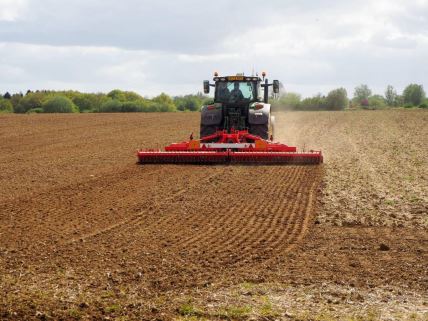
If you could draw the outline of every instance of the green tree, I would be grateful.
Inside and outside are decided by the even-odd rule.
[[[121,112],[122,110],[122,105],[123,103],[118,100],[114,99],[110,99],[102,104],[99,111],[102,112]]]
[[[77,106],[72,102],[72,100],[65,96],[57,95],[58,96],[53,96],[47,99],[43,104],[43,111],[46,113],[76,113],[79,111]]]
[[[425,97],[425,92],[422,85],[414,84],[410,84],[405,88],[403,92],[403,96],[404,104],[410,104],[413,106],[418,106],[424,101]]]
[[[152,99],[153,102],[156,103],[157,107],[158,110],[162,112],[169,112],[176,111],[176,107],[171,97],[164,93],[161,93],[160,95]]]
[[[301,110],[326,110],[327,104],[326,97],[321,95],[321,94],[316,95],[316,96],[303,99],[301,102],[300,107]]]
[[[13,106],[10,100],[11,99],[8,99],[0,98],[0,113],[8,113],[13,112]]]
[[[388,106],[393,107],[391,106],[396,106],[398,96],[396,91],[392,85],[388,85],[385,91],[385,101]]]
[[[300,108],[299,107],[301,102],[301,95],[296,93],[291,92],[287,92],[279,97],[279,99],[272,102],[272,104],[275,109],[282,110],[291,109],[291,110]]]
[[[341,110],[345,109],[348,105],[348,100],[347,93],[346,89],[342,88],[338,88],[333,90],[329,92],[326,98],[326,105],[327,109],[332,110]]]
[[[45,99],[46,99],[46,95],[44,93],[38,92],[32,92],[21,98],[18,103],[14,108],[16,113],[26,113],[28,110],[36,108],[41,108]]]
[[[122,102],[126,101],[126,97],[124,92],[118,89],[117,89],[110,91],[107,95],[107,97],[112,98],[110,99],[115,100],[121,102]]]
[[[174,97],[174,103],[176,106],[177,110],[183,111],[188,110],[192,111],[196,111],[200,110],[200,109],[204,103],[204,99],[207,97],[201,96],[203,97],[196,95],[186,95],[184,96]]]
[[[99,111],[103,103],[111,99],[107,96],[107,95],[99,93],[95,94],[91,93],[85,93],[77,95],[72,99],[72,100],[75,105],[77,105],[82,112],[89,112],[87,111],[97,112]]]
[[[134,92],[128,91],[124,91],[117,89],[111,91],[106,95],[109,97],[114,100],[117,100],[121,102],[132,101],[136,101],[142,99],[143,97],[138,94]]]
[[[353,99],[359,104],[360,104],[364,101],[367,101],[368,99],[372,94],[372,92],[366,84],[361,84],[361,85],[356,87],[354,91],[354,95]]]
[[[124,96],[125,94],[126,101],[138,101],[143,99],[144,98],[140,95],[132,91],[124,91]]]
[[[368,104],[369,108],[374,109],[379,109],[383,108],[387,106],[385,99],[380,95],[373,95],[368,98]]]
[[[151,102],[143,98],[138,100],[129,101],[122,103],[122,112],[145,112],[149,111]]]

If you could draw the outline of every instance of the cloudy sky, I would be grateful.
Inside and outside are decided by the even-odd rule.
[[[213,1],[181,0],[0,0],[0,92],[33,89],[74,89],[87,92],[108,91],[115,88],[136,91],[145,96],[152,96],[164,92],[174,95],[201,91],[202,80],[211,78],[215,69],[222,74],[234,74],[238,72],[267,71],[269,77],[281,80],[288,91],[296,91],[306,96],[323,93],[340,86],[346,87],[351,97],[356,84],[366,83],[376,92],[382,94],[389,83],[401,91],[408,83],[420,83],[428,90],[428,0],[376,0],[350,1],[340,0],[310,1],[268,0],[264,1],[242,0],[217,0]]]

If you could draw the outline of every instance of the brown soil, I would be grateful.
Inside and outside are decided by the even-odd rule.
[[[375,287],[390,284],[422,292],[427,290],[428,237],[425,229],[358,227],[331,227],[318,223],[317,211],[326,215],[322,192],[325,166],[250,166],[136,165],[135,151],[139,146],[158,147],[187,137],[198,125],[198,114],[137,114],[99,115],[54,115],[2,116],[0,124],[0,183],[2,187],[0,198],[0,292],[5,293],[0,302],[0,316],[5,319],[64,319],[125,317],[129,319],[154,318],[167,319],[175,316],[178,299],[183,295],[194,296],[202,289],[211,291],[242,282],[281,282],[293,285],[318,284],[332,282],[360,287]],[[387,244],[388,251],[379,250],[382,243]]]
[[[419,228],[428,228],[428,155],[428,113],[424,110],[388,110],[384,111],[367,111],[280,113],[276,116],[277,130],[277,139],[308,149],[322,149],[325,157],[325,173],[322,195],[323,205],[318,216],[320,221],[335,225],[393,226]]]

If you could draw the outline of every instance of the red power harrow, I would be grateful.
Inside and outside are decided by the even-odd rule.
[[[230,134],[226,131],[218,131],[212,135],[204,137],[198,140],[194,140],[191,134],[190,140],[186,142],[176,143],[166,146],[164,151],[158,150],[139,150],[137,154],[139,162],[143,164],[154,163],[178,163],[201,164],[242,163],[255,164],[319,164],[323,162],[323,157],[321,151],[297,152],[297,148],[283,144],[265,140],[257,136],[251,134],[246,130],[232,130]]]

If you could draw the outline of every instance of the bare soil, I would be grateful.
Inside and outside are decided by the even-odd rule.
[[[428,293],[427,248],[426,211],[418,216],[412,212],[411,224],[401,215],[402,224],[367,224],[361,213],[343,205],[343,209],[361,224],[344,227],[324,223],[336,222],[340,206],[335,202],[344,195],[329,198],[325,191],[335,191],[331,178],[333,166],[332,147],[344,143],[330,135],[329,145],[323,134],[325,127],[305,134],[314,141],[321,136],[320,143],[310,146],[326,150],[326,164],[322,166],[250,166],[136,165],[135,150],[140,147],[161,147],[172,142],[183,140],[198,127],[199,114],[165,114],[9,115],[0,117],[0,185],[2,189],[0,200],[0,282],[0,319],[40,319],[170,319],[190,316],[181,310],[183,298],[207,298],[208,293],[217,293],[238,284],[261,284],[274,282],[295,288],[308,286],[317,288],[326,283],[371,290],[389,285],[415,293]],[[415,177],[419,209],[426,210],[426,173],[419,173],[425,164],[423,159]],[[281,115],[288,123],[297,117],[306,122],[311,113]],[[422,136],[412,147],[416,154],[424,155]],[[403,115],[413,122],[428,115],[421,113],[417,117],[412,112]],[[342,121],[343,113],[331,113],[331,122]],[[343,169],[341,180],[347,180],[351,174]],[[354,192],[353,196],[359,203],[362,194]],[[205,319],[231,316],[205,315]],[[320,122],[318,116],[313,119],[313,127]],[[369,114],[363,113],[361,117],[370,118]]]
[[[419,228],[428,228],[428,112],[424,110],[398,110],[327,112],[277,113],[276,118],[278,128],[276,138],[304,149],[322,149],[325,156],[325,172],[322,199],[323,206],[318,214],[318,220],[333,225],[393,226]]]

